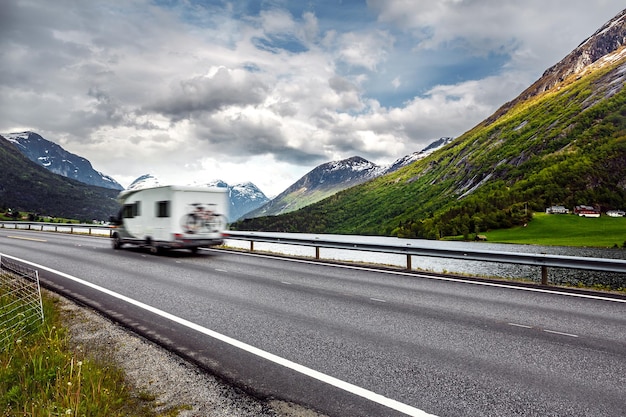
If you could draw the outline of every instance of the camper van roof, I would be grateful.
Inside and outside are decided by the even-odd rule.
[[[229,190],[227,188],[219,187],[211,187],[191,186],[169,185],[159,186],[142,188],[136,189],[124,190],[119,193],[117,197],[118,200],[122,200],[127,198],[131,195],[137,193],[141,191],[159,189],[168,189],[172,191],[194,191],[203,192],[207,191],[220,192],[226,192]]]

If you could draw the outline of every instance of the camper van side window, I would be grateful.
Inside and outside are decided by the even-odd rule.
[[[132,204],[125,204],[123,207],[123,218],[133,218],[139,216],[140,216],[140,202],[136,202]]]
[[[125,204],[123,207],[123,212],[122,214],[123,218],[132,218],[134,217],[135,209],[134,210],[135,204]]]
[[[170,201],[158,201],[156,204],[156,212],[157,217],[163,218],[166,217],[170,217]]]

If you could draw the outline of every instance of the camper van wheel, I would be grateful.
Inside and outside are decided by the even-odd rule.
[[[120,238],[119,235],[115,234],[112,239],[112,245],[113,249],[119,249],[122,247],[122,243]]]
[[[191,247],[190,250],[192,254],[197,254],[199,249],[198,247]]]
[[[158,246],[154,244],[151,244],[150,247],[150,252],[155,255],[159,255],[161,252],[161,248]]]

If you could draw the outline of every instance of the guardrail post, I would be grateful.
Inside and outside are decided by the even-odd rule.
[[[541,269],[541,284],[544,285],[548,285],[548,270],[547,266],[542,266]]]
[[[315,249],[315,259],[318,260],[320,259],[320,248],[316,246]]]
[[[412,256],[409,254],[407,254],[407,270],[412,270]]]
[[[92,227],[88,228],[88,234],[91,235],[92,233],[92,228],[90,228]]]
[[[70,234],[73,234],[73,230],[74,230],[73,226],[70,226]]]
[[[252,239],[250,242],[250,251],[253,252],[254,250],[254,242]]]

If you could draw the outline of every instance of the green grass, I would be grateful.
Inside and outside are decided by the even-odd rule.
[[[531,222],[525,227],[517,227],[509,229],[500,229],[482,233],[491,242],[544,245],[551,246],[602,247],[624,247],[626,240],[626,218],[615,218],[603,215],[599,218],[584,218],[574,215],[550,215],[543,213],[535,213]]]
[[[44,297],[45,321],[26,335],[14,335],[0,353],[0,404],[1,416],[133,416],[145,417],[160,416],[174,416],[178,414],[176,410],[169,410],[163,415],[156,412],[157,403],[153,397],[148,398],[126,383],[123,370],[105,358],[98,357],[83,349],[72,349],[67,330],[62,326],[62,318],[55,299]]]

